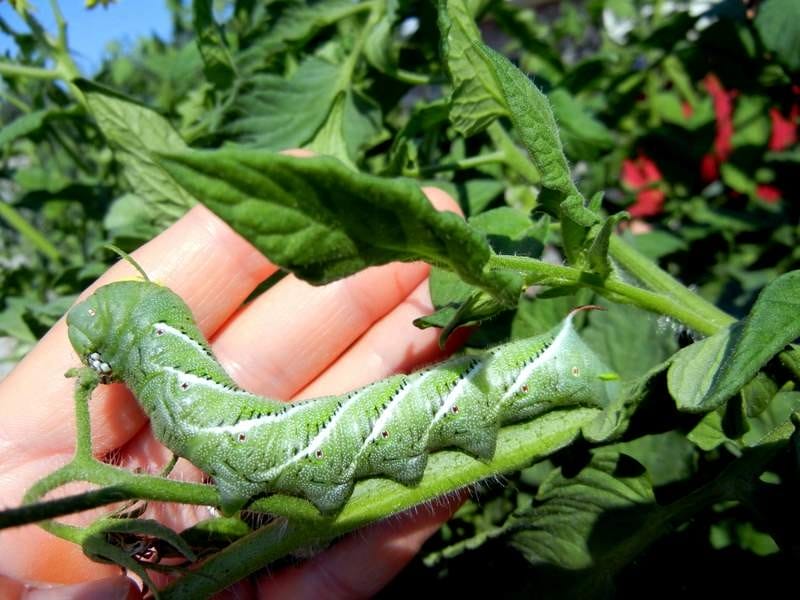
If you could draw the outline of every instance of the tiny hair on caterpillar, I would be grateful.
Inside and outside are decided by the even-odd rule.
[[[83,363],[97,372],[104,383],[122,382],[130,389],[150,419],[154,436],[175,454],[185,458],[214,479],[225,515],[239,510],[257,495],[280,493],[308,499],[322,514],[336,514],[348,500],[358,479],[386,477],[412,487],[423,477],[430,452],[453,448],[482,461],[493,458],[499,429],[514,423],[531,420],[550,411],[575,407],[606,407],[609,401],[608,367],[582,340],[573,327],[574,311],[550,332],[489,348],[480,353],[457,356],[409,374],[397,374],[346,393],[290,403],[262,397],[240,388],[218,363],[186,303],[168,288],[150,281],[128,280],[105,285],[70,310],[67,317],[69,340]]]

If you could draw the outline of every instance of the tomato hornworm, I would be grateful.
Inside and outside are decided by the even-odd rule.
[[[99,373],[103,382],[125,382],[150,418],[155,438],[214,478],[226,515],[243,507],[254,495],[281,493],[307,498],[324,514],[335,513],[346,503],[358,479],[383,476],[411,487],[421,480],[430,452],[452,447],[486,461],[493,456],[499,427],[532,419],[549,411],[579,406],[602,408],[610,402],[605,384],[609,369],[575,332],[572,313],[550,332],[487,349],[479,354],[459,356],[409,374],[396,374],[340,396],[330,396],[289,404],[255,395],[239,388],[216,360],[185,302],[168,288],[149,281],[124,281],[105,285],[71,309],[67,317],[69,339],[84,363]]]

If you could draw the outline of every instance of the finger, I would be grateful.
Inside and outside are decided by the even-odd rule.
[[[438,347],[439,330],[433,329],[420,330],[413,325],[413,320],[432,311],[427,279],[420,284],[388,314],[379,321],[364,335],[360,338],[329,368],[298,394],[295,399],[311,398],[328,394],[339,394],[395,373],[408,371],[419,365],[435,361],[443,355]]]
[[[333,600],[340,600],[371,597],[387,584],[416,554],[422,545],[458,508],[463,501],[461,493],[410,510],[372,525],[352,534],[327,551],[299,566],[287,568],[274,575],[263,575],[259,577],[259,597],[294,598],[313,598],[322,597]]]
[[[248,306],[212,340],[214,351],[228,372],[246,389],[269,396],[287,399],[321,372],[379,319],[405,298],[427,276],[428,266],[421,263],[387,265],[369,269],[322,287],[314,287],[289,275]]]

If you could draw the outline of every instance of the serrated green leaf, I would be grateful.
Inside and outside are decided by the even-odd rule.
[[[633,458],[608,450],[595,452],[589,465],[572,478],[557,468],[542,484],[533,507],[513,519],[512,543],[529,561],[538,566],[544,593],[565,597],[586,598],[602,596],[609,590],[614,572],[634,556],[639,542],[637,536],[648,539],[647,524],[656,508],[654,494],[644,467]]]
[[[276,263],[314,284],[322,284],[354,273],[370,266],[395,261],[425,260],[457,272],[464,280],[485,290],[503,303],[515,304],[520,290],[517,281],[496,273],[483,270],[492,252],[484,236],[453,213],[436,211],[416,184],[408,180],[381,178],[351,171],[340,162],[328,157],[298,158],[256,150],[225,149],[159,155],[159,162],[182,185],[203,198],[204,203]]]
[[[748,417],[755,417],[762,413],[769,405],[770,402],[778,391],[778,387],[774,381],[763,372],[759,372],[756,377],[746,384],[741,390],[741,394],[745,409],[745,412]]]
[[[398,0],[386,0],[385,5],[385,12],[371,30],[364,45],[364,55],[373,67],[386,74],[392,75],[397,71],[399,49],[394,39],[393,29],[397,16]]]
[[[651,398],[666,397],[666,372],[669,364],[668,360],[655,366],[646,373],[633,379],[627,379],[618,383],[616,393],[610,394],[611,402],[606,408],[594,421],[583,428],[583,435],[589,442],[606,442],[620,437],[627,429],[631,418],[640,406]],[[615,354],[611,353],[608,358],[615,361]]]
[[[790,422],[793,414],[800,410],[800,392],[794,391],[780,391],[772,397],[767,407],[758,416],[748,420],[749,429],[742,437],[742,443],[747,446],[753,447],[767,440],[772,440],[774,432],[782,428]]]
[[[681,433],[677,431],[670,431],[662,434],[647,435],[628,441],[610,446],[609,448],[628,455],[634,458],[646,467],[653,486],[657,487],[674,483],[687,479],[695,472],[698,455],[696,447]]]
[[[376,142],[381,131],[381,114],[380,107],[369,99],[349,89],[339,94],[325,122],[308,145],[306,147],[318,153],[334,157],[355,169],[364,147]]]
[[[690,345],[676,354],[668,375],[669,390],[680,409],[695,412],[706,412],[714,409],[736,393],[755,376],[761,367],[790,342],[800,336],[800,321],[797,316],[800,305],[800,271],[792,271],[781,276],[762,291],[749,315],[744,319],[710,337]]]
[[[584,105],[567,91],[558,87],[547,95],[553,111],[555,119],[560,128],[560,135],[568,152],[571,156],[583,159],[590,159],[598,157],[601,153],[614,147],[615,141],[609,129],[586,109]]]
[[[221,27],[214,21],[212,0],[198,0],[192,3],[193,13],[193,24],[197,39],[197,44],[204,63],[204,70],[207,80],[219,88],[226,88],[230,86],[236,77],[236,68],[228,48]]]
[[[565,295],[549,299],[537,296],[533,298],[523,298],[520,302],[512,322],[512,339],[528,337],[545,333],[566,317],[572,309],[588,301],[579,301],[576,296]],[[591,296],[591,292],[584,290],[585,295]]]
[[[6,306],[4,310],[0,312],[0,334],[7,335],[19,340],[32,343],[38,340],[23,317],[27,313],[26,302],[21,298],[9,298],[5,300]]]
[[[163,228],[176,220],[195,204],[196,200],[171,178],[152,158],[154,152],[182,151],[188,147],[169,122],[154,111],[138,104],[96,84],[79,79],[76,84],[82,90],[90,110],[102,132],[116,150],[116,156],[124,168],[124,175],[130,186],[151,208],[159,212]]]
[[[346,95],[343,91],[337,97],[326,120],[306,147],[318,154],[334,157],[352,169],[357,170],[355,165],[348,153],[343,131],[344,111],[346,99]]]
[[[456,131],[467,137],[481,131],[498,116],[506,114],[506,107],[489,66],[476,50],[473,43],[481,39],[480,32],[475,23],[473,15],[468,9],[463,0],[439,0],[439,16],[438,20],[442,41],[442,50],[448,70],[453,89],[450,99],[450,119]]]
[[[288,78],[273,74],[258,74],[248,80],[248,89],[237,101],[235,108],[239,116],[226,127],[226,131],[237,138],[242,144],[268,150],[281,150],[303,146],[310,141],[325,121],[340,91],[339,66],[317,57],[311,56],[304,60]]]
[[[792,70],[800,70],[800,5],[794,0],[767,0],[758,6],[758,13],[755,20],[755,26],[758,31],[765,46],[777,55],[778,59]]]
[[[467,284],[454,274],[434,267],[431,274],[430,283],[431,297],[437,312],[416,320],[415,325],[422,328],[431,327],[439,327],[443,329],[440,339],[442,345],[450,334],[458,327],[475,324],[495,315],[506,307],[491,296],[472,285]],[[539,256],[543,248],[542,242],[535,236],[542,234],[530,219],[527,214],[509,207],[500,207],[469,218],[468,223],[485,234],[493,250],[499,253],[506,253]],[[520,279],[519,290],[523,286]]]
[[[614,304],[600,299],[599,304],[607,309],[602,311],[591,311],[588,318],[590,323],[582,332],[584,339],[591,348],[606,360],[610,367],[624,380],[632,380],[645,374],[674,354],[678,348],[674,331],[666,325],[657,315],[629,305]]]
[[[563,150],[558,129],[552,109],[546,97],[525,75],[506,58],[481,42],[475,42],[474,46],[487,60],[517,133],[528,151],[530,157],[542,176],[542,185],[560,193],[565,197],[581,197],[571,178],[571,174]]]
[[[746,409],[741,402],[732,401],[707,415],[688,433],[687,438],[704,451],[710,451],[725,443],[734,445],[740,448],[757,446],[763,443],[769,443],[777,439],[787,439],[793,428],[790,422],[793,414],[800,409],[800,392],[790,391],[780,391],[771,398],[767,407],[757,416],[751,417],[746,414]]]

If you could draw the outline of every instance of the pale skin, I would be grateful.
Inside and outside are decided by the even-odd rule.
[[[289,275],[249,305],[242,305],[254,288],[278,269],[208,210],[199,205],[159,236],[133,254],[152,280],[167,285],[188,303],[222,364],[242,387],[262,395],[289,400],[341,393],[369,382],[443,357],[437,347],[438,331],[415,329],[411,320],[432,310],[427,287],[428,266],[423,263],[392,264],[374,268],[322,287],[313,287]],[[33,483],[69,460],[74,450],[73,382],[61,375],[78,364],[62,319],[0,385],[0,506],[16,506]],[[278,572],[257,574],[222,595],[239,598],[290,597],[360,598],[375,594],[414,556],[422,544],[459,505],[455,500],[373,525],[342,540],[310,560]],[[0,598],[139,598],[138,588],[115,567],[92,562],[74,545],[50,535],[33,525],[0,532]],[[153,438],[145,416],[123,385],[101,386],[91,400],[93,450],[99,457],[114,452],[118,464],[156,473],[170,458],[169,451]],[[151,504],[147,515],[180,530],[209,515],[206,508]],[[100,285],[137,276],[131,265],[121,261],[104,274],[82,297]],[[430,188],[423,190],[437,209],[458,212],[458,204],[441,190]],[[184,480],[199,480],[202,475],[182,459],[173,473]]]

